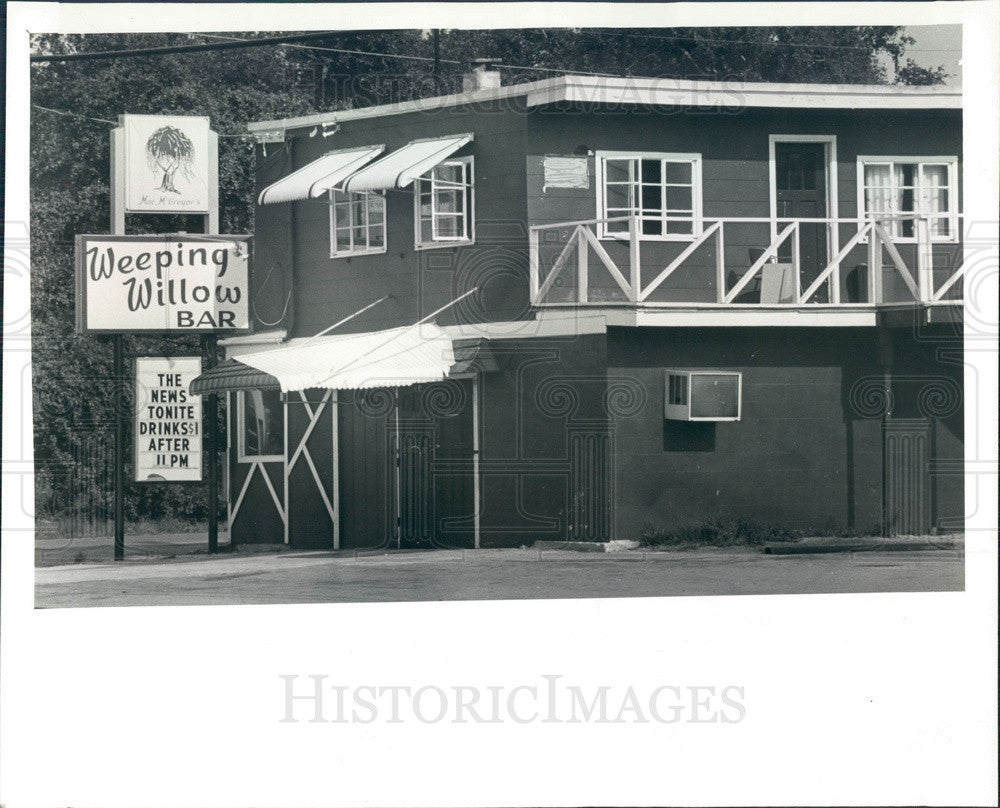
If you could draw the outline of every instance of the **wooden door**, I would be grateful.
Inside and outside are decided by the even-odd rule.
[[[929,460],[931,453],[931,426],[927,418],[911,419],[888,419],[884,425],[884,530],[889,535],[926,535],[931,529],[931,485],[929,467]]]
[[[827,201],[828,188],[826,144],[811,142],[776,142],[775,147],[775,178],[776,210],[778,218],[825,218],[829,217]],[[807,223],[799,226],[801,278],[801,289],[806,289],[825,267],[828,259],[828,225],[824,223]],[[779,250],[779,262],[792,261],[792,241],[790,236]],[[828,290],[823,286],[812,300],[823,302],[829,301]],[[788,224],[778,221],[779,232]]]
[[[439,383],[416,386],[399,391],[396,434],[390,444],[390,451],[396,453],[397,475],[398,544],[404,547],[470,547],[474,546],[473,387],[470,379],[450,379]]]

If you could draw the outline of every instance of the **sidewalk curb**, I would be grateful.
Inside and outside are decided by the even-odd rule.
[[[915,539],[911,541],[830,541],[826,542],[774,543],[765,544],[763,550],[764,554],[779,555],[813,554],[850,552],[933,551],[962,551],[963,543],[951,540],[933,541]]]

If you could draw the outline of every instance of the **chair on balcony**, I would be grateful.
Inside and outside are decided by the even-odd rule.
[[[759,272],[747,285],[743,290],[732,302],[736,303],[760,303],[761,278]],[[746,271],[739,272],[732,270],[727,273],[726,284],[726,291],[732,289]],[[748,264],[747,269],[760,258],[764,250],[750,248],[748,251],[750,264]]]
[[[794,264],[779,262],[772,258],[763,265],[759,273],[734,301],[742,303],[789,303],[794,301]],[[757,262],[766,250],[758,248],[748,248],[749,266]],[[730,287],[738,278],[732,273],[728,283]]]
[[[795,298],[794,264],[788,263],[772,262],[774,263],[765,263],[762,269],[762,275],[760,287],[760,303],[793,303]]]
[[[851,303],[859,303],[868,302],[868,265],[864,263],[854,266],[848,273],[845,282],[846,302]]]

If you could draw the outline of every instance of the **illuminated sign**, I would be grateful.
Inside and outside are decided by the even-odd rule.
[[[217,162],[213,148],[217,148],[217,142],[210,132],[209,119],[205,117],[136,115],[121,115],[120,120],[124,140],[126,211],[138,212],[208,213],[211,205],[211,189],[217,180],[213,175]]]
[[[200,481],[202,477],[202,416],[201,397],[189,393],[190,384],[201,372],[201,360],[197,357],[137,357],[135,365],[135,412],[134,459],[135,479],[139,482],[155,482]]]
[[[248,299],[249,236],[192,236],[184,235],[128,236],[82,235],[76,242],[77,305],[77,332],[205,332],[245,330],[249,328]]]

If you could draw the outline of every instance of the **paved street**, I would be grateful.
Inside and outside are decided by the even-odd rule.
[[[834,553],[813,555],[774,556],[744,549],[601,554],[528,550],[437,551],[400,552],[364,556],[327,552],[286,552],[266,555],[184,556],[175,559],[53,566],[36,569],[36,607],[262,604],[548,598],[625,597],[872,592],[955,591],[964,587],[963,554],[953,550]]]

